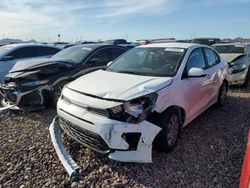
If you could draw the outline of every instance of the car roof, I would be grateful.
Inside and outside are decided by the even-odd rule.
[[[245,45],[250,45],[250,43],[234,42],[230,43],[225,43],[215,44],[212,46],[221,46],[234,45],[242,45],[247,46]]]
[[[199,38],[194,38],[191,40],[203,40],[201,39],[206,40],[220,39],[220,38],[206,37],[203,37]]]
[[[139,46],[136,48],[147,47],[164,47],[162,48],[169,47],[180,48],[184,48],[186,49],[191,47],[206,46],[204,45],[197,44],[191,43],[185,43],[173,42],[169,42],[167,43],[156,43],[144,45]]]
[[[93,43],[89,44],[84,44],[76,45],[68,48],[83,48],[81,47],[88,48],[92,48],[94,50],[101,47],[118,47],[116,46],[121,47],[126,48],[126,47],[119,45],[106,44],[102,43]]]
[[[59,48],[51,45],[36,43],[17,43],[15,44],[8,44],[4,46],[7,47],[13,48],[22,47],[28,47],[37,46],[50,47]]]

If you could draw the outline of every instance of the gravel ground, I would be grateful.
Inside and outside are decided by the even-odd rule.
[[[5,187],[118,187],[224,187],[238,187],[241,167],[247,140],[247,131],[250,127],[250,86],[247,89],[231,88],[226,106],[222,108],[212,107],[183,129],[177,146],[174,151],[168,154],[160,153],[156,151],[153,152],[154,163],[150,164],[121,163],[110,160],[105,156],[100,155],[81,146],[65,136],[64,142],[66,143],[68,149],[81,168],[81,175],[79,179],[69,180],[68,176],[56,155],[49,136],[49,125],[56,113],[55,110],[46,110],[36,113],[30,113],[7,111],[0,115],[0,188]]]

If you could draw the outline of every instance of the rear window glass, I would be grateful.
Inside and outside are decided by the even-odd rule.
[[[245,46],[241,45],[221,45],[217,46],[213,46],[217,51],[219,53],[241,53],[239,54],[243,53],[246,53]]]
[[[215,44],[215,39],[194,39],[190,42],[195,43],[206,45],[211,45]]]

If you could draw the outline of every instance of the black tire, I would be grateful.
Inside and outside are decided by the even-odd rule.
[[[61,94],[61,92],[63,88],[67,83],[66,81],[61,81],[63,82],[59,82],[53,89],[52,98],[52,103],[53,107],[56,107],[57,103],[58,100]]]
[[[249,68],[244,83],[242,84],[242,87],[246,88],[248,85],[249,84],[249,80],[250,80],[250,69]],[[250,67],[249,67],[250,68]]]
[[[228,86],[226,82],[223,82],[223,83],[220,88],[217,102],[217,106],[224,106],[225,103],[227,99],[227,96]]]
[[[161,114],[156,118],[156,122],[155,123],[162,128],[162,129],[156,137],[153,144],[154,144],[154,147],[159,151],[167,153],[173,150],[177,142],[180,130],[180,119],[177,110],[173,108],[166,111]],[[176,124],[177,122],[177,126]]]

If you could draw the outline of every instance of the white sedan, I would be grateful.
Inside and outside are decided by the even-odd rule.
[[[180,128],[185,126],[209,107],[215,103],[222,105],[225,103],[228,89],[228,64],[220,59],[220,57],[215,50],[207,46],[195,44],[181,43],[160,43],[140,46],[125,53],[113,62],[104,70],[99,70],[83,76],[65,86],[57,105],[57,111],[58,115],[51,124],[50,128],[50,132],[54,146],[59,157],[69,174],[73,175],[78,167],[68,154],[63,145],[61,140],[60,133],[61,129],[74,139],[87,147],[104,154],[108,154],[109,158],[120,161],[129,162],[152,162],[152,148],[153,144],[160,151],[167,152],[173,149],[177,141],[178,135]]]

